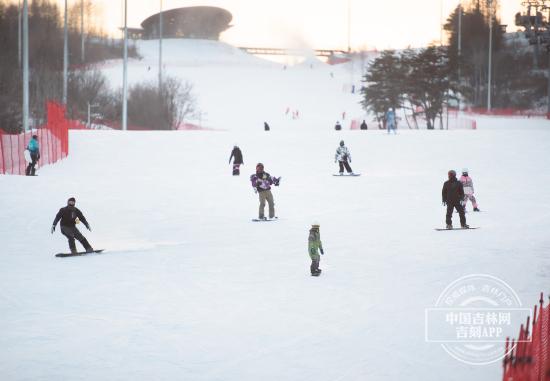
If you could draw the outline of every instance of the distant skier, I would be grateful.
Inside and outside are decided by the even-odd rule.
[[[266,220],[264,213],[266,200],[269,206],[269,219],[274,219],[275,217],[274,199],[271,190],[271,185],[279,186],[280,178],[273,177],[268,173],[264,171],[264,166],[262,163],[258,163],[256,167],[256,173],[250,176],[251,184],[254,189],[258,194],[260,203],[259,208],[259,214],[258,218],[261,220]]]
[[[342,127],[339,121],[337,121],[335,125],[335,130],[341,130],[342,128]]]
[[[318,223],[314,223],[309,231],[308,243],[308,247],[309,255],[312,261],[310,266],[311,276],[319,276],[322,270],[319,268],[320,258],[319,252],[324,255],[322,244],[320,237],[320,232],[319,230],[320,226]]]
[[[465,213],[462,204],[464,197],[464,191],[462,183],[457,180],[455,171],[451,169],[448,173],[448,181],[445,182],[442,189],[442,204],[447,206],[446,219],[446,229],[452,229],[452,214],[455,208],[459,214],[461,226],[463,228],[470,228],[466,223]]]
[[[386,114],[386,123],[388,135],[393,129],[394,134],[397,134],[396,129],[396,117],[394,109],[390,107]]]
[[[242,153],[240,149],[237,145],[235,145],[231,153],[231,155],[229,159],[229,163],[231,163],[232,158],[233,160],[233,176],[239,176],[240,174],[240,167],[243,163],[244,165]]]
[[[31,161],[28,165],[26,169],[26,176],[35,176],[35,171],[36,171],[35,167],[37,163],[40,158],[40,151],[39,147],[38,136],[37,135],[33,135],[26,148],[29,152],[31,157]]]
[[[343,140],[341,140],[339,146],[336,151],[335,158],[335,163],[338,162],[339,164],[339,174],[343,176],[344,168],[345,168],[348,174],[353,175],[353,172],[349,164],[351,161],[351,155]]]
[[[270,127],[268,123],[266,122],[264,122],[264,130],[266,131],[270,131]]]
[[[463,185],[465,195],[463,205],[464,209],[466,209],[467,201],[470,200],[472,204],[474,212],[480,212],[474,193],[473,180],[469,177],[467,168],[463,168],[462,175],[460,181]]]
[[[364,119],[360,126],[360,129],[363,130],[368,130],[368,128],[367,124],[365,120]]]
[[[53,222],[51,229],[51,233],[54,233],[57,224],[60,220],[61,231],[64,236],[67,237],[71,253],[73,254],[77,253],[75,239],[79,241],[83,246],[86,252],[93,252],[93,249],[84,236],[79,231],[76,226],[81,221],[89,231],[91,231],[91,227],[80,210],[75,207],[75,197],[70,197],[67,202],[67,206],[60,209]]]

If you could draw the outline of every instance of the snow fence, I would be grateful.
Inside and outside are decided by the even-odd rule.
[[[545,307],[542,292],[541,295],[539,305],[534,307],[532,328],[532,332],[529,332],[529,316],[525,325],[521,325],[519,335],[517,341],[507,339],[506,346],[506,355],[503,360],[504,370],[503,381],[550,381],[550,304]]]
[[[37,168],[48,164],[52,164],[68,156],[69,148],[68,133],[69,129],[85,129],[84,125],[77,121],[65,119],[65,108],[60,104],[53,102],[47,102],[47,123],[34,130],[19,134],[7,134],[0,129],[0,174],[24,175],[27,164],[24,157],[24,151],[33,135],[37,135],[40,149],[40,160],[38,161]]]

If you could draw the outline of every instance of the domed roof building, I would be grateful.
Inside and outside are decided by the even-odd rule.
[[[208,6],[193,6],[173,9],[162,12],[163,34],[163,38],[189,38],[202,39],[219,40],[220,34],[231,27],[232,15],[229,11],[221,8]],[[159,38],[160,24],[160,12],[144,20],[141,24],[143,29],[142,36],[145,39],[154,39]]]

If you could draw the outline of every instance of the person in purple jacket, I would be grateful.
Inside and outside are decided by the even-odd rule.
[[[274,201],[271,189],[271,185],[279,186],[280,178],[273,177],[268,173],[264,171],[264,166],[262,163],[258,163],[256,167],[256,173],[250,176],[252,188],[258,193],[260,202],[259,209],[259,220],[266,220],[264,213],[266,200],[269,206],[269,219],[277,218],[275,215]]]

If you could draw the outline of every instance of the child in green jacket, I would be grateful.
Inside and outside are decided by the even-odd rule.
[[[311,228],[309,232],[308,245],[309,255],[312,261],[310,268],[312,276],[319,276],[321,272],[319,268],[320,257],[319,252],[323,255],[324,253],[321,240],[320,239],[320,230],[319,232],[320,224],[314,223]]]

